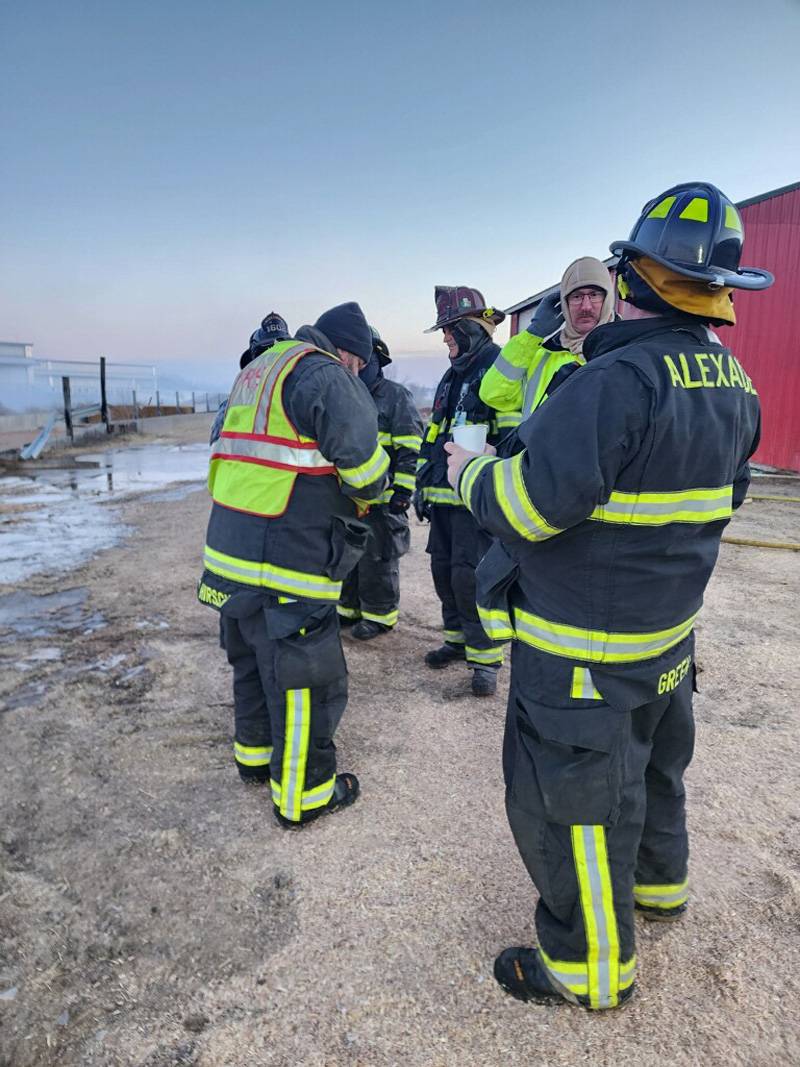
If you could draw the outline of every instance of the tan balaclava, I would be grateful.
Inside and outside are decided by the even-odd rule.
[[[490,320],[488,320],[482,317],[474,316],[466,316],[470,321],[477,322],[487,333],[491,337],[492,337],[497,327],[496,323]]]
[[[561,307],[565,322],[560,332],[560,338],[563,348],[577,354],[582,353],[583,343],[586,335],[581,335],[574,327],[567,298],[570,293],[577,289],[588,286],[595,286],[604,290],[605,296],[598,325],[612,321],[614,316],[614,292],[609,271],[603,263],[594,257],[581,257],[569,265],[563,275],[560,288]]]

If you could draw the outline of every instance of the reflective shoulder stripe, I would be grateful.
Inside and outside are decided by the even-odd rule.
[[[461,473],[458,484],[458,493],[467,507],[471,509],[471,496],[477,477],[485,468],[501,461],[492,456],[484,455],[468,461]]]
[[[590,669],[581,667],[573,668],[571,691],[570,695],[573,699],[594,700],[603,700],[603,697],[594,685]]]
[[[653,658],[665,652],[689,635],[692,629],[697,613],[677,625],[664,630],[644,633],[595,631],[552,621],[519,608],[513,608],[513,615],[515,636],[520,640],[544,651],[573,659],[597,663],[621,663]]]
[[[600,825],[574,825],[570,827],[574,861],[578,880],[587,947],[587,970],[589,1005],[593,1008],[608,1008],[616,1006],[618,1002],[620,972],[619,957],[619,941],[607,851],[605,826]]]
[[[596,508],[589,517],[593,520],[609,523],[658,526],[674,523],[706,523],[731,517],[733,486],[732,484],[714,488],[693,489],[671,492],[650,492],[632,493],[613,490],[607,503]]]
[[[276,353],[276,357],[265,368],[266,372],[263,380],[259,383],[258,404],[255,419],[254,428],[265,429],[273,392],[282,373],[287,370],[303,356],[314,351],[320,351],[312,345],[296,342],[280,352]],[[273,349],[268,349],[264,356],[268,356],[273,350],[278,348],[277,344]],[[248,367],[244,372],[246,376]]]
[[[534,541],[543,540],[558,534],[563,531],[548,524],[535,507],[529,496],[522,477],[521,468],[525,454],[523,451],[512,459],[498,462],[494,469],[494,487],[497,500],[509,525],[524,539]]]
[[[350,468],[338,467],[338,472],[342,479],[350,485],[356,488],[361,488],[379,479],[387,470],[390,464],[389,457],[379,443],[369,458],[363,464]]]
[[[526,364],[515,364],[509,361],[501,352],[496,359],[492,367],[493,370],[512,381],[519,381],[525,377],[526,373]]]

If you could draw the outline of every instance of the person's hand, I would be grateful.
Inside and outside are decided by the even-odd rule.
[[[398,515],[405,515],[409,510],[411,503],[410,497],[407,493],[395,491],[392,496],[388,504],[388,510],[391,514]]]
[[[543,338],[550,336],[565,323],[560,302],[560,293],[557,291],[541,299],[531,321],[527,328],[527,332],[536,337]]]
[[[465,449],[453,442],[446,442],[443,449],[449,454],[448,463],[448,481],[453,488],[456,488],[459,476],[465,464],[480,454]]]

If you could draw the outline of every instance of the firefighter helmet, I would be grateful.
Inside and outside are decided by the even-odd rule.
[[[739,266],[744,236],[742,221],[737,208],[720,190],[709,183],[691,182],[674,186],[646,204],[627,241],[617,241],[610,246],[611,253],[621,256],[620,265],[639,256],[647,257],[686,277],[706,282],[711,289],[726,287],[754,290],[765,289],[774,282],[773,275],[768,271],[756,268],[743,268]]]
[[[433,326],[423,332],[433,332],[466,317],[483,318],[497,325],[506,318],[503,312],[486,305],[485,299],[479,290],[463,286],[452,287],[436,285],[435,290],[435,299],[437,319]]]
[[[373,351],[377,356],[380,366],[384,367],[392,362],[388,346],[374,326],[370,326],[373,343]]]

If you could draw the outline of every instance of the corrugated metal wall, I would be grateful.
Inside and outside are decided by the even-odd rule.
[[[774,286],[764,292],[738,292],[735,298],[737,321],[736,327],[720,329],[720,337],[735,353],[753,380],[762,404],[762,438],[753,460],[772,466],[800,471],[800,188],[792,188],[784,193],[740,208],[746,232],[742,265],[762,267],[772,271],[776,279]]]

